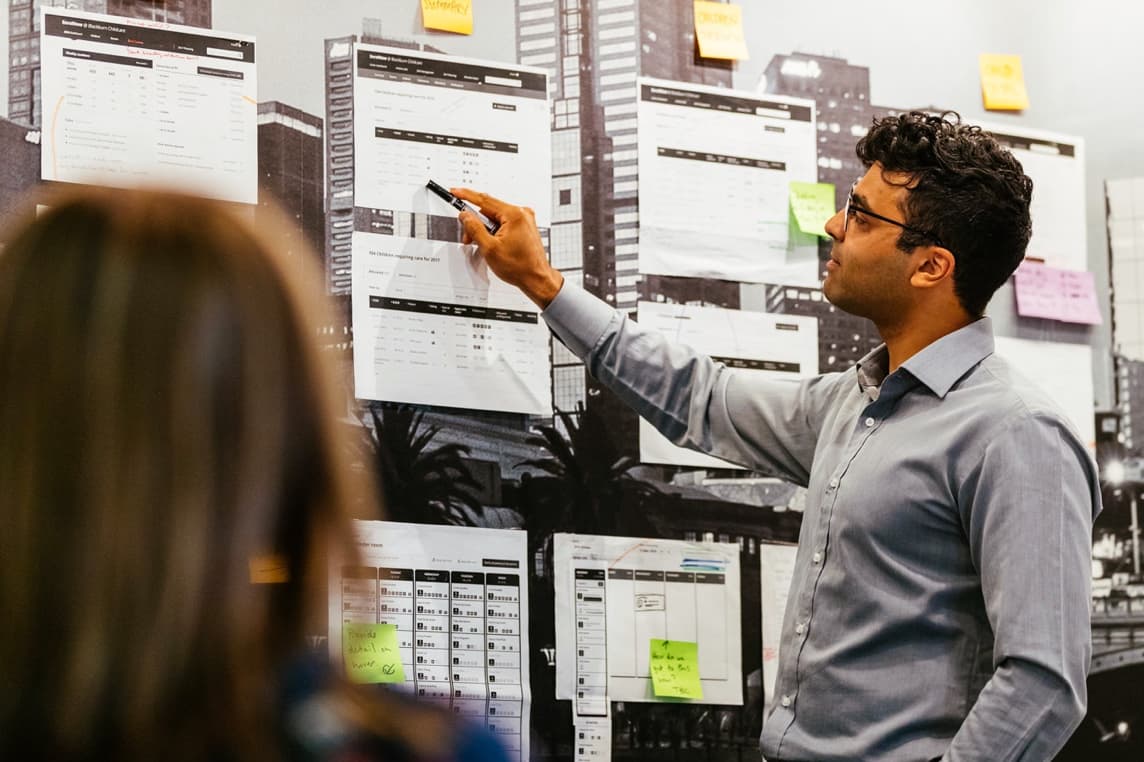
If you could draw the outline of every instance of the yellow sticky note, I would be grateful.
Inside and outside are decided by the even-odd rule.
[[[812,183],[792,181],[789,186],[790,206],[800,230],[804,233],[825,237],[829,237],[824,228],[825,223],[835,214],[835,186],[830,183]]]
[[[472,34],[473,21],[472,0],[421,0],[421,4],[424,28],[440,30],[468,35]]]
[[[342,640],[343,657],[348,678],[356,683],[403,683],[405,679],[395,624],[347,623],[343,625]]]
[[[741,7],[733,4],[695,0],[694,4],[695,30],[700,56],[706,58],[740,60],[747,60],[749,56],[743,33]]]
[[[1023,75],[1021,57],[1016,55],[980,54],[979,63],[984,106],[988,110],[1022,110],[1028,107],[1029,101]]]
[[[286,557],[276,554],[266,554],[250,558],[248,562],[251,584],[277,584],[289,582],[289,572]]]
[[[650,643],[650,668],[654,696],[693,699],[702,699],[703,695],[699,672],[697,643],[684,641],[652,639]]]

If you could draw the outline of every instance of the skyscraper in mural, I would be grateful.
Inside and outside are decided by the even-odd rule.
[[[212,0],[9,0],[9,92],[8,115],[11,120],[38,128],[42,123],[40,73],[40,7],[57,7],[206,28],[211,26]]]
[[[305,240],[305,247],[320,254],[324,242],[323,119],[278,101],[258,103],[258,138],[259,206],[275,203],[283,209],[295,223]],[[293,253],[304,248],[300,245],[291,247]]]

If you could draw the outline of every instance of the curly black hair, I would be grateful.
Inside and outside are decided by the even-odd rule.
[[[1034,185],[1016,158],[980,127],[963,124],[956,111],[935,115],[916,111],[874,120],[871,130],[857,143],[856,154],[867,168],[878,162],[885,171],[903,173],[907,179],[900,183],[909,187],[905,203],[906,223],[919,232],[903,230],[898,241],[898,248],[909,253],[918,246],[940,241],[955,256],[954,290],[962,306],[971,316],[980,316],[995,291],[1012,275],[1024,256],[1031,233],[1030,203]]]

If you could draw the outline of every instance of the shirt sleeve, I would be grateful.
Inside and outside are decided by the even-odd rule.
[[[1092,523],[1101,503],[1095,465],[1073,432],[1054,416],[1026,413],[1006,422],[986,447],[976,473],[962,485],[959,502],[973,560],[979,572],[987,617],[994,631],[993,672],[956,735],[944,759],[954,762],[1052,759],[1083,719],[1087,703],[1086,678],[1091,656],[1090,597]]]
[[[588,293],[567,283],[543,314],[558,339],[585,362],[590,373],[668,438],[671,442],[804,485],[807,481],[821,423],[831,389],[830,376],[801,380],[778,380],[754,373],[739,373],[686,346],[670,342],[658,332],[644,328]]]

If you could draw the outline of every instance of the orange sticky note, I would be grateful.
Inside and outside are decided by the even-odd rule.
[[[1029,101],[1024,79],[1021,59],[1019,55],[980,54],[979,64],[984,107],[990,110],[1022,110],[1028,107]]]
[[[421,4],[424,28],[440,30],[471,36],[473,25],[472,0],[421,0]]]
[[[252,584],[278,584],[288,582],[289,578],[288,566],[285,557],[277,554],[268,554],[249,558],[249,564],[250,580]]]
[[[749,56],[743,32],[741,7],[733,4],[695,0],[694,5],[695,29],[700,55],[705,58],[737,60],[747,60]]]

